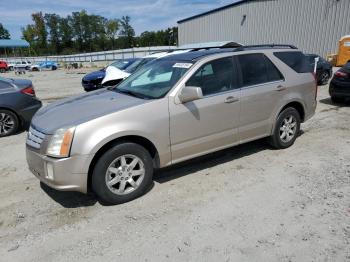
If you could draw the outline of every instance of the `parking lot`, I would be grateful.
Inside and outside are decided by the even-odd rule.
[[[302,126],[302,131],[294,146],[285,150],[273,150],[263,140],[246,144],[193,160],[177,166],[159,171],[155,175],[153,188],[144,196],[126,204],[114,206],[102,206],[94,196],[68,192],[58,192],[40,184],[27,168],[25,153],[26,132],[0,139],[0,253],[1,261],[98,261],[102,260],[119,261],[339,261],[350,261],[350,104],[334,105],[329,98],[327,85],[319,88],[317,114]],[[58,70],[28,73],[22,76],[6,73],[6,77],[23,77],[33,81],[38,97],[46,104],[55,100],[83,92],[80,82],[83,75],[76,71]]]

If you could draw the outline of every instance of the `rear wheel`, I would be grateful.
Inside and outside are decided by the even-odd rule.
[[[0,110],[0,137],[3,137],[15,134],[18,130],[19,126],[19,122],[18,118],[13,112],[6,110]]]
[[[328,84],[329,78],[330,78],[330,74],[326,71],[323,71],[320,76],[319,84],[321,85],[325,85]]]
[[[107,203],[114,204],[121,204],[132,200],[144,194],[152,183],[153,169],[153,161],[148,151],[143,147],[137,144],[126,142],[115,146],[103,154],[97,162],[94,168],[92,176],[92,186],[93,190],[98,196],[102,200]]]
[[[274,130],[273,135],[269,139],[270,144],[277,149],[282,149],[287,148],[294,144],[300,130],[300,125],[301,121],[299,112],[295,108],[289,107],[281,112],[277,119]]]

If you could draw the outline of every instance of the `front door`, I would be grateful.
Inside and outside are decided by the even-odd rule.
[[[186,82],[186,86],[192,86],[201,87],[204,98],[182,104],[176,104],[171,101],[169,106],[170,116],[170,132],[172,157],[173,163],[188,159],[235,144],[239,141],[238,136],[238,131],[240,108],[240,91],[238,87],[236,68],[231,56],[210,61],[205,64]]]

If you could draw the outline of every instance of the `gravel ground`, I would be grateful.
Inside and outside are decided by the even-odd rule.
[[[117,206],[103,206],[94,197],[71,192],[58,192],[43,185],[28,171],[25,159],[25,132],[0,140],[0,261],[350,261],[350,104],[332,105],[328,95],[328,86],[322,86],[319,93],[319,101],[316,115],[302,126],[302,131],[294,146],[286,150],[274,151],[263,141],[258,141],[226,150],[157,172],[153,188],[144,196],[129,203]],[[81,93],[81,74],[60,71],[42,72],[29,73],[25,76],[33,81],[38,95],[45,103],[70,95]]]

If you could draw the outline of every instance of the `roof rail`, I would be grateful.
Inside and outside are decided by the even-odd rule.
[[[260,45],[248,45],[239,47],[235,49],[236,52],[241,51],[243,51],[251,49],[257,49],[274,48],[283,48],[298,49],[297,47],[293,45],[283,44],[262,44]]]
[[[184,45],[180,46],[175,50],[186,50],[190,49],[191,51],[195,51],[204,49],[223,48],[235,48],[240,47],[243,45],[241,44],[236,42],[230,41],[224,41],[220,42],[215,42],[199,43]]]

